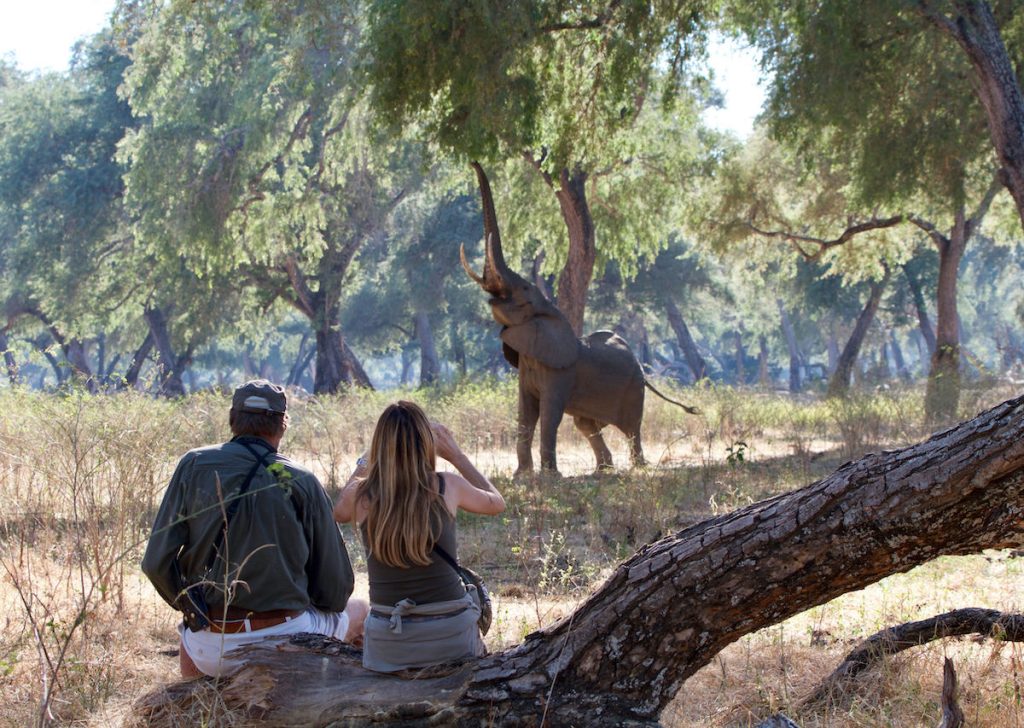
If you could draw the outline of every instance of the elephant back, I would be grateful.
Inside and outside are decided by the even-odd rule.
[[[620,371],[634,371],[642,377],[642,370],[634,354],[625,340],[612,331],[602,330],[591,333],[580,340],[583,346],[587,349],[592,361],[599,362],[604,362]]]

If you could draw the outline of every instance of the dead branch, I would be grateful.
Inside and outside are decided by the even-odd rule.
[[[1024,641],[1024,614],[1005,614],[995,610],[976,608],[966,608],[952,611],[926,619],[907,623],[885,629],[864,640],[844,660],[829,677],[818,686],[804,701],[805,705],[833,699],[842,694],[851,679],[883,659],[908,649],[921,646],[935,640],[949,637],[977,634],[999,640],[1017,642]]]

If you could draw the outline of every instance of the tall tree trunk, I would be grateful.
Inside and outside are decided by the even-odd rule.
[[[412,679],[362,670],[357,653],[331,648],[321,640],[306,641],[327,651],[281,650],[274,641],[245,647],[250,665],[217,683],[221,698],[244,719],[246,706],[257,706],[266,725],[393,724],[525,725],[652,725],[686,680],[733,641],[835,598],[944,555],[974,554],[986,549],[1018,547],[1024,543],[1024,526],[1019,505],[1024,497],[1024,397],[1003,403],[967,422],[903,450],[873,453],[808,486],[702,522],[642,548],[616,568],[606,581],[572,614],[528,636],[522,644],[456,668],[423,673]],[[157,690],[137,707],[151,719],[174,715],[176,697],[184,704],[204,681],[192,681]]]
[[[669,323],[676,337],[677,342],[692,373],[695,381],[699,381],[707,376],[707,365],[698,348],[678,307],[670,296],[666,296],[664,300]]]
[[[314,394],[334,394],[340,391],[343,384],[373,389],[368,376],[353,351],[349,348],[340,331],[340,325],[332,325],[315,329],[316,341],[316,369],[314,383]]]
[[[932,354],[925,398],[926,419],[933,423],[949,422],[956,415],[960,391],[960,347],[957,305],[958,271],[970,232],[970,222],[961,209],[956,216],[956,221],[949,236],[932,235],[939,252],[939,270],[937,292],[936,348]]]
[[[738,329],[734,331],[734,339],[735,343],[734,358],[737,384],[742,385],[746,383],[745,363],[746,353],[741,332]]]
[[[412,379],[412,368],[414,361],[414,356],[413,352],[414,344],[410,342],[402,347],[401,356],[402,367],[400,381],[401,385],[405,386],[411,383]]]
[[[889,361],[889,341],[883,341],[881,347],[879,348],[878,373],[879,378],[884,382],[892,378],[892,373]]]
[[[291,386],[295,386],[301,377],[302,373],[309,364],[312,358],[315,354],[315,350],[306,350],[310,334],[308,330],[303,333],[295,360],[289,371],[286,383]]]
[[[767,337],[762,334],[759,338],[758,374],[759,384],[763,389],[769,387],[769,353],[767,341]]]
[[[186,392],[181,374],[184,368],[182,360],[175,352],[171,341],[167,323],[167,316],[164,310],[159,307],[147,307],[144,311],[144,317],[153,336],[153,343],[157,350],[158,392],[160,396],[176,398],[184,396]]]
[[[97,361],[96,374],[101,384],[105,384],[106,378],[106,339],[105,332],[100,332],[97,338]]]
[[[467,365],[465,348],[462,337],[459,333],[457,323],[453,317],[450,323],[449,334],[449,340],[451,343],[452,355],[459,373],[459,377],[465,377],[467,373]]]
[[[594,225],[586,195],[587,173],[577,169],[571,175],[566,168],[560,172],[559,187],[555,192],[568,233],[569,245],[566,263],[558,279],[557,305],[567,318],[577,337],[582,335],[588,288],[592,278],[596,257],[596,239]]]
[[[869,297],[857,320],[854,328],[840,356],[836,370],[830,379],[827,392],[829,397],[845,397],[849,391],[854,367],[866,334],[875,317],[888,276],[882,281],[872,283]]]
[[[897,332],[891,329],[889,334],[893,357],[896,367],[898,377],[902,380],[907,381],[910,379],[910,375],[903,352],[898,340]]]
[[[134,389],[136,385],[143,366],[154,344],[154,337],[152,331],[149,331],[139,348],[133,356],[126,371],[124,378],[124,386],[129,389]]]
[[[928,348],[929,357],[934,353],[936,344],[936,337],[927,313],[927,307],[921,284],[908,264],[904,264],[902,268],[911,291],[920,330]]]
[[[802,390],[801,374],[802,358],[798,345],[794,329],[787,311],[781,298],[777,298],[776,302],[780,313],[781,324],[789,355],[789,386],[790,392],[796,393]]]
[[[836,324],[834,317],[830,317],[828,336],[826,346],[828,361],[827,371],[830,376],[834,374],[838,366],[841,353],[838,342],[835,330]]]
[[[13,354],[10,348],[9,341],[6,331],[0,330],[0,350],[2,350],[8,378],[11,385],[16,385],[19,380],[17,363]]]
[[[425,310],[417,310],[414,315],[414,329],[420,352],[420,387],[428,387],[438,382],[440,378],[440,365],[436,349],[434,337],[428,314]]]
[[[291,285],[291,294],[288,299],[293,306],[309,319],[316,341],[316,356],[313,389],[315,394],[336,394],[344,384],[373,389],[370,380],[355,354],[349,347],[341,331],[340,320],[341,282],[363,239],[358,236],[339,249],[331,248],[324,252],[318,264],[318,289],[314,292],[294,256],[284,260],[283,267]]]
[[[949,35],[961,46],[974,70],[974,89],[985,111],[994,148],[1002,166],[1000,179],[1015,201],[1023,225],[1024,223],[1024,95],[989,4],[978,0],[955,0],[953,4],[958,14],[952,19],[924,3],[916,3],[918,10],[941,30]]]
[[[334,327],[319,328],[315,331],[316,341],[316,368],[314,384],[314,394],[333,394],[338,392],[344,384],[352,382],[351,375],[344,360],[341,331]]]

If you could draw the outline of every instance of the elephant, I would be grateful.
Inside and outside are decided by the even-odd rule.
[[[539,420],[541,470],[557,471],[556,450],[557,431],[564,414],[568,412],[593,449],[599,470],[612,469],[612,457],[600,431],[609,423],[623,432],[628,439],[633,466],[645,465],[641,442],[641,427],[646,389],[696,415],[700,411],[664,396],[648,382],[637,359],[624,340],[611,331],[599,331],[578,339],[565,316],[536,286],[510,269],[504,259],[490,184],[480,163],[474,162],[482,200],[485,241],[484,275],[477,275],[467,261],[464,244],[460,250],[460,260],[468,275],[488,293],[493,317],[502,326],[500,336],[505,357],[519,372],[517,445],[518,475],[533,471],[532,446],[535,429]]]

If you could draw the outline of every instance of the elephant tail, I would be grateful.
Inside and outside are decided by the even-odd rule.
[[[651,382],[644,377],[644,385],[661,398],[666,401],[676,405],[682,408],[689,413],[695,415],[701,414],[701,412],[698,408],[689,406],[668,397],[662,393],[650,383]]]

